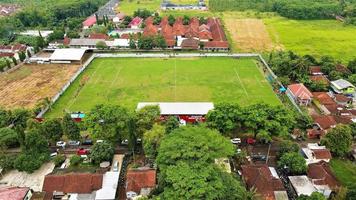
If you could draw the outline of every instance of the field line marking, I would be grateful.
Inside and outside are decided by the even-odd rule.
[[[175,82],[174,89],[175,87],[174,92],[174,100],[176,101],[177,86],[177,66],[176,59],[178,58],[175,58],[175,63],[174,74]]]
[[[258,79],[256,75],[254,75],[254,79],[255,78],[257,83],[262,87],[263,86],[261,82],[259,81],[262,81]]]
[[[236,68],[234,68],[235,73],[238,80],[244,90],[244,91],[247,96],[248,97],[249,97],[248,93],[241,80],[239,76],[237,70],[236,72]]]
[[[115,76],[115,77],[113,81],[111,81],[111,83],[105,95],[106,99],[108,99],[109,92],[110,92],[114,84],[119,78],[120,76],[119,75],[121,72],[123,68],[124,67],[120,67],[118,71]]]
[[[67,107],[65,109],[71,110],[70,109],[70,108],[76,101],[78,96],[79,98],[80,94],[84,88],[88,85],[88,84],[92,79],[95,82],[93,78],[94,76],[95,78],[95,75],[100,67],[97,67],[93,73],[89,75],[89,79],[83,86],[78,93],[75,98],[72,98],[72,99],[69,103]]]

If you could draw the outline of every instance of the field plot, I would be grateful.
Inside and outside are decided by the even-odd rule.
[[[0,74],[0,107],[10,108],[12,109],[18,107],[31,108],[37,104],[42,98],[49,97],[53,97],[59,90],[73,75],[79,68],[79,65],[64,65],[53,64],[49,65],[26,65],[8,74]]]
[[[54,106],[52,111],[48,115],[49,117],[60,116],[66,111],[87,111],[97,104],[104,103],[119,104],[131,108],[135,108],[138,102],[142,102],[146,101],[150,102],[161,101],[173,102],[177,101],[192,102],[204,101],[223,102],[237,102],[242,105],[246,105],[258,102],[266,102],[274,105],[280,103],[272,89],[253,59],[213,58],[187,58],[183,59],[179,58],[164,59],[158,58],[108,58],[104,59],[96,59],[64,94]]]
[[[259,52],[277,50],[283,49],[281,45],[278,45],[272,41],[266,28],[262,20],[260,19],[237,19],[233,17],[226,16],[224,19],[225,26],[227,30],[230,34],[231,40],[232,40],[233,48],[243,52]]]
[[[276,43],[280,43],[284,46],[286,50],[291,50],[301,54],[309,54],[317,56],[328,55],[332,56],[343,61],[347,61],[355,57],[356,57],[356,26],[346,26],[335,20],[292,20],[281,17],[271,17],[263,19],[272,38]]]

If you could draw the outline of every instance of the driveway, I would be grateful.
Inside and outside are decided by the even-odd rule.
[[[4,175],[0,181],[0,186],[14,186],[25,187],[29,187],[35,191],[42,191],[42,188],[45,176],[46,175],[52,172],[55,166],[54,166],[53,162],[49,162],[42,165],[40,169],[36,170],[33,174],[29,174],[25,172],[20,172],[17,170],[12,170],[8,172]]]

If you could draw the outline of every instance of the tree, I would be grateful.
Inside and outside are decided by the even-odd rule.
[[[130,49],[136,49],[137,48],[136,43],[136,42],[130,35],[129,45]]]
[[[98,41],[96,44],[96,48],[99,49],[106,49],[107,47],[106,43],[103,41]]]
[[[297,153],[299,152],[299,148],[298,144],[289,140],[283,140],[280,144],[279,146],[278,157],[280,157],[285,154],[287,153],[291,153],[293,152]]]
[[[282,169],[285,167],[287,167],[290,171],[291,173],[296,175],[298,174],[302,174],[306,172],[307,168],[306,162],[304,158],[301,154],[293,152],[289,153],[287,153],[283,154],[278,162],[278,167]]]
[[[53,161],[56,167],[59,167],[66,159],[66,157],[64,155],[60,154],[56,156],[53,158]]]
[[[266,131],[262,130],[262,132],[261,130],[257,136],[257,139],[262,143],[267,144],[273,141],[272,140],[272,139],[270,134]]]
[[[0,128],[8,126],[10,124],[11,116],[11,112],[1,108],[0,106]]]
[[[356,74],[356,58],[352,59],[354,60],[349,61],[348,65],[347,66],[350,71],[354,74]]]
[[[33,173],[33,172],[41,167],[43,163],[49,160],[49,154],[41,153],[43,154],[25,154],[21,153],[15,160],[14,163],[14,168],[20,171],[24,171],[28,173]]]
[[[145,132],[151,129],[155,123],[159,120],[160,114],[160,108],[156,105],[152,105],[154,106],[146,106],[137,111],[136,116],[137,119],[136,124],[137,137],[140,138],[144,132]]]
[[[44,136],[50,141],[53,143],[54,143],[62,138],[63,132],[61,121],[60,119],[46,119],[43,123],[41,127],[41,131]]]
[[[16,67],[17,64],[17,61],[15,57],[11,57],[12,61]]]
[[[120,140],[123,135],[127,133],[127,123],[130,117],[126,108],[120,106],[112,105],[97,105],[91,110],[86,118],[85,122],[87,127],[92,131],[92,136],[96,139],[101,139],[109,141],[114,143]]]
[[[154,46],[158,48],[163,49],[167,48],[167,46],[166,41],[162,35],[156,35],[158,36],[154,37]]]
[[[170,133],[174,130],[178,128],[179,128],[179,123],[180,125],[178,118],[174,116],[170,116],[165,122],[164,124],[165,126],[165,130],[166,134],[169,134]]]
[[[208,127],[215,129],[224,134],[226,134],[230,133],[239,126],[239,117],[241,114],[241,109],[239,105],[235,104],[221,103],[216,105],[214,109],[208,112],[206,119]]]
[[[111,162],[112,159],[115,152],[115,150],[112,144],[106,141],[102,141],[104,142],[95,143],[92,148],[91,151],[90,156],[89,156],[94,164],[99,164],[102,162],[107,161]]]
[[[329,75],[329,79],[333,81],[333,80],[337,80],[343,78],[343,74],[340,72],[334,70],[330,72]]]
[[[183,127],[173,131],[171,134],[165,136],[159,147],[158,154],[156,161],[161,173],[160,172],[159,184],[163,192],[160,195],[162,199],[240,199],[246,199],[246,190],[231,175],[223,173],[220,168],[213,163],[215,159],[233,155],[234,149],[230,141],[222,136],[216,131],[201,127]]]
[[[183,25],[188,25],[190,21],[190,17],[186,15],[184,15],[183,18]]]
[[[26,56],[24,52],[22,51],[20,52],[19,53],[19,58],[22,63],[26,58]]]
[[[8,128],[0,128],[0,148],[8,148],[15,147],[19,146],[18,136],[16,132],[12,129]]]
[[[7,58],[5,58],[6,65],[9,70],[11,67],[11,63],[9,59]]]
[[[352,131],[350,127],[351,126],[343,125],[338,125],[330,131],[322,138],[321,143],[321,144],[326,146],[334,155],[339,156],[341,157],[347,155],[345,154],[351,151],[352,141]]]
[[[80,157],[81,156],[75,155],[71,157],[70,160],[70,165],[75,166],[77,166],[82,162],[82,158]]]
[[[23,147],[23,152],[25,152],[33,155],[43,153],[49,154],[48,144],[45,138],[45,136],[41,135],[39,131],[34,129],[29,131],[28,131],[25,136],[25,139]]]
[[[162,126],[155,124],[152,129],[144,133],[143,138],[143,147],[145,154],[148,158],[152,158],[152,159],[156,158],[158,149],[161,141],[166,134],[165,128]]]
[[[4,58],[0,58],[0,71],[5,71],[5,69],[7,66],[6,60]]]
[[[13,128],[17,133],[22,134],[25,130],[27,125],[27,121],[31,116],[31,114],[29,110],[23,109],[16,109],[11,112],[10,123],[13,127]],[[24,137],[20,136],[19,138],[21,144],[23,140],[24,142]]]
[[[70,114],[67,113],[63,118],[62,123],[63,131],[64,135],[66,135],[69,139],[74,140],[79,140],[80,138],[80,129],[76,122],[74,122],[70,115]]]
[[[175,22],[175,17],[173,15],[169,15],[168,18],[168,22],[170,26],[174,26],[173,25]]]
[[[356,73],[354,74],[353,74],[348,77],[348,81],[352,83],[354,85],[356,85]]]
[[[304,195],[300,195],[298,198],[297,196],[297,200],[326,200],[325,196],[321,193],[317,192],[313,192],[310,196]]]

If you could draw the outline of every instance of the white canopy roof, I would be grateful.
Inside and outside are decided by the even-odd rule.
[[[143,103],[138,103],[137,108],[138,110],[146,106],[151,105],[157,105],[159,106],[161,111],[161,115],[206,115],[210,110],[214,109],[214,104],[209,102],[186,102],[188,103],[182,102],[176,102],[172,103],[162,102],[141,102]]]
[[[82,58],[86,50],[84,49],[69,48],[65,48],[63,49],[56,49],[52,55],[51,54],[50,60],[58,61],[59,60],[64,61],[62,60],[69,61],[80,61]]]
[[[302,176],[288,176],[289,179],[291,183],[296,191],[298,196],[303,195],[301,194],[310,196],[313,192],[317,191],[313,184],[312,183],[308,178],[308,177],[304,175]]]
[[[103,177],[103,179],[102,188],[96,192],[96,195],[95,200],[102,200],[115,199],[117,189],[118,185],[119,177],[119,172],[106,172]]]

